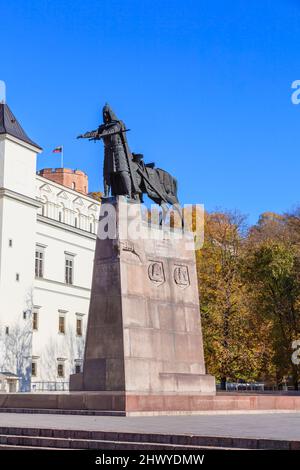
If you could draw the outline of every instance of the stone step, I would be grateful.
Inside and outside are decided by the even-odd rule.
[[[52,439],[51,446],[53,446],[53,440],[63,440],[67,447],[71,441],[79,441],[83,442],[86,448],[92,448],[94,440],[102,443],[129,443],[140,446],[144,444],[153,446],[164,445],[176,447],[181,446],[187,446],[191,448],[219,448],[242,449],[287,449],[300,450],[300,441],[291,441],[271,439],[241,438],[214,436],[205,436],[182,434],[173,435],[160,433],[124,432],[104,431],[93,431],[64,429],[32,428],[0,427],[0,435],[4,438],[0,442],[0,444],[6,444],[5,437],[14,436],[15,439],[20,438],[18,443],[23,446],[21,438],[31,438],[30,445],[34,445],[31,440],[39,439],[39,445],[44,445],[41,443],[43,439]]]
[[[30,446],[12,445],[4,445],[0,444],[0,451],[3,450],[38,450],[45,451],[43,450],[50,451],[58,451],[65,450],[63,449],[51,447],[36,447]],[[73,449],[76,450],[78,449]]]
[[[10,413],[33,414],[49,414],[72,415],[96,416],[112,416],[123,417],[127,414],[123,411],[115,411],[87,410],[57,409],[25,408],[15,408],[12,407],[8,408],[0,408],[0,413]]]
[[[0,446],[7,449],[9,448],[36,449],[77,450],[81,449],[90,450],[182,450],[186,451],[197,450],[233,450],[225,447],[197,446],[180,445],[168,444],[160,444],[152,442],[135,442],[100,440],[87,440],[43,437],[12,435],[0,435]],[[243,449],[233,449],[236,450],[245,450]]]

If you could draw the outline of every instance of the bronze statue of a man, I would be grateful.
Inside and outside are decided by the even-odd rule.
[[[107,103],[103,108],[103,124],[100,125],[97,130],[89,132],[79,136],[79,138],[87,138],[93,140],[98,140],[102,139],[104,143],[104,161],[103,170],[104,192],[105,197],[109,196],[110,189],[113,195],[122,194],[132,197],[137,192],[134,188],[133,174],[131,166],[132,162],[132,156],[128,146],[126,135],[126,128],[124,122],[120,121]]]
[[[108,197],[111,191],[112,196],[123,195],[127,196],[129,199],[142,202],[142,194],[147,194],[154,202],[162,206],[166,213],[166,208],[168,204],[179,206],[177,194],[177,182],[174,177],[164,170],[155,167],[154,163],[144,164],[142,154],[132,154],[127,143],[126,132],[127,130],[123,121],[119,120],[108,104],[103,107],[103,123],[96,130],[77,136],[80,138],[86,138],[90,140],[98,140],[102,139],[104,143],[104,163],[103,168],[104,190],[104,196]]]

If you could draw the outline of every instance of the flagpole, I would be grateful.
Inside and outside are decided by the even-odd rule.
[[[61,153],[61,168],[63,168],[64,159],[63,146],[61,146],[61,150],[62,148]]]

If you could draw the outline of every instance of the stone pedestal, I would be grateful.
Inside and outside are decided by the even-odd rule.
[[[128,203],[123,197],[109,200],[116,210],[116,224],[112,223],[114,216],[112,211],[102,204],[99,227],[100,231],[108,220],[111,239],[97,239],[83,372],[70,377],[70,391],[94,391],[105,392],[109,395],[122,392],[132,400],[140,403],[141,411],[154,400],[162,403],[167,396],[173,395],[173,408],[176,409],[176,401],[187,400],[189,395],[215,394],[215,379],[205,373],[195,258],[192,234],[183,234],[181,230],[165,230],[159,226],[151,227],[141,219],[140,204]]]

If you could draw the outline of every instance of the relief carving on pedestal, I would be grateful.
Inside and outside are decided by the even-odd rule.
[[[163,263],[159,261],[154,261],[156,262],[151,262],[148,268],[148,275],[150,280],[157,285],[161,284],[165,281],[165,277],[164,272]]]
[[[175,265],[174,272],[174,280],[177,285],[182,288],[185,288],[189,286],[190,284],[189,274],[188,267],[184,265]]]
[[[114,248],[116,253],[119,258],[120,256],[121,250],[127,252],[132,253],[132,254],[137,256],[142,263],[144,261],[144,257],[141,249],[140,251],[133,242],[129,240],[117,240],[119,241],[114,241]]]

